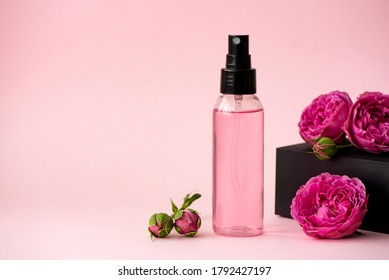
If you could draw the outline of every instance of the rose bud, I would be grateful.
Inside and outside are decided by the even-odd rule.
[[[312,147],[313,151],[313,152],[316,156],[318,158],[321,160],[328,160],[332,158],[336,154],[337,150],[337,146],[334,141],[331,138],[325,137],[321,138],[320,138],[318,142]]]
[[[189,237],[196,235],[201,225],[201,219],[197,211],[191,209],[187,209],[185,210],[181,210],[175,213],[174,217],[175,223],[175,228],[178,233]]]
[[[166,237],[171,231],[173,227],[173,221],[171,217],[168,214],[164,213],[159,213],[155,214],[150,217],[148,230],[149,230],[151,237],[153,236],[163,238],[161,237]]]

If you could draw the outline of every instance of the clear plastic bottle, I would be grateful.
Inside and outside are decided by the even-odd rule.
[[[263,228],[263,198],[264,164],[263,160],[264,152],[264,114],[262,105],[255,93],[256,92],[255,69],[251,68],[250,56],[248,52],[248,35],[229,35],[229,50],[226,68],[222,69],[221,89],[222,95],[217,99],[213,112],[213,228],[216,234],[231,236],[252,236],[260,234]]]

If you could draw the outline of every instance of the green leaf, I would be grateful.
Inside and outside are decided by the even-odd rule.
[[[184,198],[184,202],[180,209],[183,210],[189,207],[193,202],[201,197],[201,194],[196,193],[195,195],[194,193],[194,195],[190,197],[189,194]]]
[[[201,196],[201,194],[197,193],[195,194],[191,197],[189,198],[192,202],[200,198]]]
[[[172,211],[174,214],[178,211],[178,207],[176,206],[172,200],[173,199],[170,199],[172,207]]]

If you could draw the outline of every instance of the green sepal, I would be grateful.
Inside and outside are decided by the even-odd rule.
[[[312,146],[322,138],[323,137],[320,137],[312,139],[306,141],[308,144],[309,142]],[[311,144],[312,142],[314,144]]]
[[[178,210],[180,211],[177,211],[174,215],[173,219],[176,220],[177,220],[182,217],[183,213],[183,210]]]
[[[170,219],[170,216],[168,214],[164,213],[157,213],[156,215],[156,219],[157,223],[159,223],[161,225],[169,219]]]
[[[170,231],[166,230],[167,229],[163,229],[158,232],[158,237],[163,238],[167,236],[168,234],[169,236]]]
[[[177,233],[182,234],[182,230],[178,227],[175,226],[175,231],[176,229]]]
[[[197,224],[197,230],[199,230],[201,226],[202,220],[201,222],[201,217],[199,216]]]
[[[191,232],[184,235],[187,237],[192,237],[198,233],[196,232]]]
[[[169,216],[168,215],[169,219],[167,222],[167,227],[170,228],[169,233],[173,227],[174,223],[173,224],[173,219]]]
[[[156,214],[154,214],[150,217],[149,222],[149,226],[153,226],[156,225]]]

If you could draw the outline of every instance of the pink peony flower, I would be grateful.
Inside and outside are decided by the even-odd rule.
[[[335,239],[344,237],[350,235],[356,231],[361,224],[364,216],[367,211],[367,197],[364,184],[357,178],[350,178],[346,176],[332,175],[328,173],[324,173],[320,175],[312,178],[298,190],[291,204],[291,215],[301,226],[304,232],[309,236],[314,237]]]
[[[186,210],[181,210],[177,212],[174,216],[175,224],[175,228],[178,233],[190,237],[196,235],[201,225],[201,219],[196,210],[188,209]]]
[[[322,137],[329,137],[336,143],[341,143],[346,138],[342,127],[347,119],[352,102],[349,96],[346,92],[334,91],[329,93],[321,95],[314,99],[311,104],[306,107],[303,112],[299,123],[298,124],[301,137],[308,143],[315,139]]]
[[[385,95],[379,92],[365,92],[358,98],[351,108],[347,122],[344,125],[344,129],[351,143],[355,145],[357,148],[361,148],[372,153],[389,152],[389,95]]]

